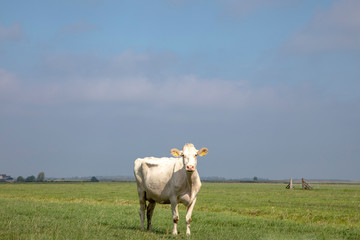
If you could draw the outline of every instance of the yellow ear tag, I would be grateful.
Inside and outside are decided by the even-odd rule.
[[[204,150],[203,149],[199,155],[201,156],[205,156],[206,155],[208,151],[205,149]]]

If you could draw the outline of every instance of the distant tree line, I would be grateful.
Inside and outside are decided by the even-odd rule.
[[[26,178],[22,177],[24,176],[20,176],[17,178],[17,182],[44,182],[45,180],[45,174],[44,172],[40,172],[37,177],[33,176],[35,175],[29,176]]]
[[[50,178],[50,179],[45,180],[45,174],[44,172],[40,172],[36,177],[33,175],[29,176],[25,178],[23,176],[19,176],[16,180],[18,181],[16,182],[43,182],[47,181],[52,182],[55,180]],[[94,182],[99,182],[99,180],[94,176],[89,179],[87,179],[87,181]],[[61,180],[66,181],[63,177]]]

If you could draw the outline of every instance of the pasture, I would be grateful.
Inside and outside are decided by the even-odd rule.
[[[180,220],[178,227],[180,234],[175,237],[171,235],[172,225],[172,217],[169,205],[161,205],[157,204],[152,221],[153,231],[149,232],[140,230],[139,206],[135,183],[55,183],[33,184],[0,184],[0,239],[183,239],[360,239],[360,185],[335,185],[327,184],[313,185],[314,189],[310,191],[301,190],[299,187],[293,190],[286,190],[284,184],[224,183],[203,183],[193,214],[191,228],[193,234],[189,237],[185,236],[185,207],[179,205]]]

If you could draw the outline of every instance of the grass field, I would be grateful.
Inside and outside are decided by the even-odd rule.
[[[199,195],[193,214],[192,233],[191,237],[185,237],[185,208],[180,206],[179,236],[175,237],[171,236],[172,224],[172,217],[169,205],[157,205],[153,218],[153,232],[141,232],[140,227],[140,221],[138,213],[138,203],[135,183],[53,183],[51,184],[0,184],[0,239],[182,239],[355,239],[360,240],[360,185],[315,185],[313,190],[306,191],[299,188],[292,190],[286,190],[284,184],[208,183],[204,183]]]

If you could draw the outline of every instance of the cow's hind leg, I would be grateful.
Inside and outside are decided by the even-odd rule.
[[[151,201],[150,201],[147,207],[147,230],[151,230],[152,226],[151,228],[151,221],[154,210],[156,203],[157,202]]]
[[[140,217],[141,221],[141,229],[144,230],[145,213],[146,205],[146,201],[145,192],[139,192],[140,211],[139,212]]]

